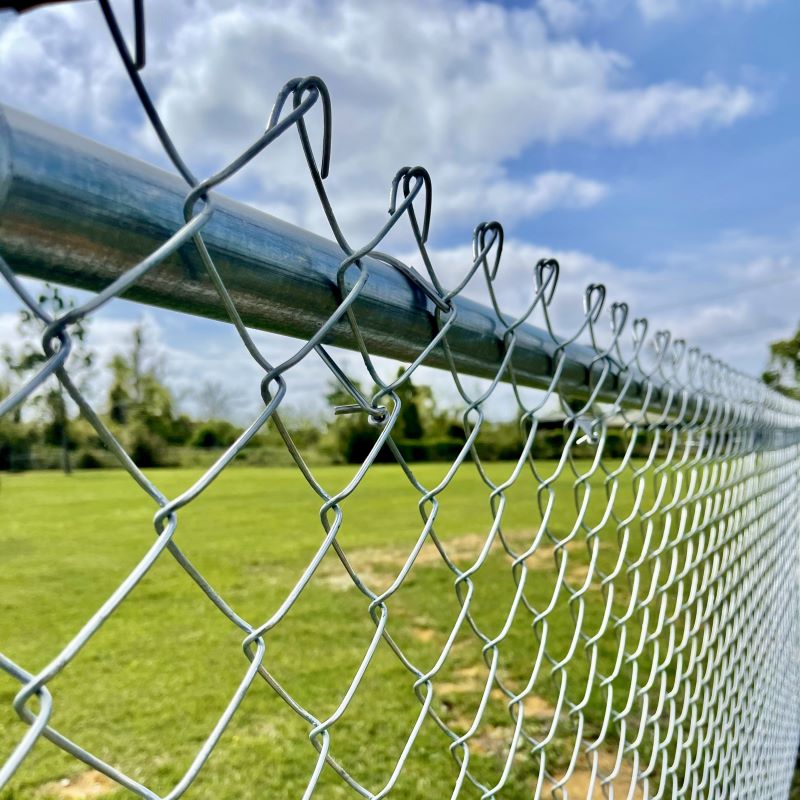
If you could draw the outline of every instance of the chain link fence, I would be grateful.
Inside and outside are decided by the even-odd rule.
[[[1,788],[37,746],[56,746],[140,798],[178,798],[195,786],[201,794],[205,762],[226,744],[223,735],[250,688],[257,684],[274,693],[308,730],[308,780],[304,798],[313,796],[323,774],[335,774],[351,796],[384,798],[392,793],[410,758],[435,759],[432,752],[418,752],[423,728],[433,726],[444,735],[442,751],[450,754],[451,797],[780,798],[788,795],[799,738],[798,513],[800,511],[800,405],[662,331],[650,332],[646,320],[632,317],[625,303],[607,303],[603,285],[589,285],[579,325],[565,337],[551,314],[561,265],[544,259],[534,267],[528,308],[510,316],[499,303],[496,287],[502,279],[503,229],[497,222],[482,223],[475,230],[472,262],[457,286],[445,287],[426,246],[432,213],[432,180],[421,166],[399,170],[391,183],[389,218],[366,244],[350,243],[339,225],[324,182],[331,167],[331,97],[317,76],[288,81],[279,92],[265,130],[241,155],[208,179],[194,177],[168,135],[142,82],[144,29],[141,4],[137,4],[137,45],[129,50],[107,0],[99,1],[125,68],[166,153],[184,182],[183,223],[130,269],[115,265],[118,275],[78,307],[52,319],[19,278],[37,272],[26,263],[16,264],[14,240],[27,235],[12,215],[3,226],[0,272],[13,296],[41,323],[44,366],[0,403],[0,415],[21,408],[45,383],[57,380],[132,480],[153,501],[155,534],[148,552],[49,663],[35,674],[1,653],[0,669],[20,684],[12,707],[27,726],[0,770]],[[262,410],[228,450],[189,488],[175,497],[158,488],[159,474],[144,474],[70,376],[71,329],[113,300],[144,286],[181,249],[191,248],[244,348],[261,370]],[[240,630],[243,656],[240,681],[182,778],[162,794],[67,736],[51,723],[59,699],[53,685],[158,560],[173,558],[219,613],[219,623]],[[222,202],[214,193],[282,135],[296,134],[339,253],[330,311],[279,364],[260,348],[205,236]],[[180,518],[270,421],[295,464],[297,482],[305,482],[319,498],[320,544],[279,606],[268,618],[247,618],[197,569],[175,540]],[[326,685],[336,709],[319,717],[271,670],[270,641],[309,586],[320,581],[320,563],[333,555],[363,599],[363,614],[371,621],[373,634],[340,646],[359,655],[359,667],[345,685]],[[280,415],[294,368],[315,352],[349,399],[335,413],[367,416],[379,434],[346,486],[334,491],[306,462]],[[348,552],[339,535],[347,521],[347,499],[360,488],[380,454],[390,452],[420,509],[417,541],[393,565],[390,579],[379,581]],[[360,780],[361,767],[337,756],[337,730],[381,647],[406,671],[408,702],[415,720],[397,741],[396,758],[383,765],[388,776],[382,786]],[[436,483],[426,483],[394,437],[404,386],[423,364],[439,366],[450,374],[461,399],[464,440]],[[413,656],[402,643],[407,620],[389,612],[423,557],[450,577],[457,610],[438,656],[428,664]],[[416,299],[417,350],[400,376],[388,380],[375,362],[376,328],[393,329],[385,310],[362,305],[376,274],[392,274]],[[465,562],[463,547],[440,535],[437,526],[455,476],[466,470],[478,474],[489,519]],[[504,464],[504,477],[480,456],[488,403],[504,383],[513,389],[519,426],[519,459]],[[460,680],[475,684],[476,700],[467,714],[449,714],[444,676],[460,636],[476,642],[481,658]],[[483,281],[489,302],[481,311],[493,328],[478,341],[472,363],[463,321],[474,309],[460,295],[472,281]],[[338,335],[357,351],[377,390],[365,395],[327,346]],[[424,274],[379,249],[398,225],[410,225]],[[558,403],[564,448],[556,458],[543,458],[538,436],[546,410]],[[508,497],[523,483],[530,520],[525,537],[508,529]],[[507,722],[490,724],[494,771],[474,768],[485,749],[490,704],[502,703]],[[490,560],[500,558],[508,593],[479,580]],[[475,611],[476,603],[502,604],[502,625],[489,628]],[[322,114],[323,140],[316,147],[306,127],[309,114]],[[467,373],[490,378],[479,392],[470,391]],[[488,338],[493,359],[478,346]],[[556,517],[569,509],[565,528]]]

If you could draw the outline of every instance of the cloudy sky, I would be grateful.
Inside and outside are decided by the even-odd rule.
[[[388,185],[398,166],[427,165],[435,185],[431,247],[444,282],[454,284],[469,264],[471,231],[479,220],[500,219],[507,231],[501,294],[510,311],[525,301],[533,265],[543,254],[557,256],[563,269],[557,320],[566,332],[579,312],[581,290],[588,282],[605,282],[611,299],[626,300],[640,314],[756,375],[762,370],[769,341],[791,333],[797,324],[800,250],[800,201],[795,166],[800,148],[800,58],[796,45],[800,7],[794,0],[541,0],[531,3],[487,3],[462,0],[384,2],[153,0],[147,3],[148,65],[142,74],[181,152],[198,175],[214,172],[259,135],[277,90],[289,77],[318,74],[330,88],[334,108],[333,159],[328,191],[350,241],[365,241],[385,220]],[[136,103],[95,3],[85,2],[0,17],[0,97],[5,102],[152,162],[167,165]],[[228,383],[237,399],[233,415],[245,417],[257,402],[257,372],[227,326],[119,302],[94,321],[93,339],[104,358],[144,314],[177,388],[190,406],[198,374]],[[327,229],[294,135],[278,141],[223,191],[275,215],[325,234]],[[289,398],[301,411],[327,380],[317,363],[298,369]],[[14,337],[14,303],[3,293],[0,297],[0,334],[5,341]],[[265,336],[259,339],[273,361],[286,356],[295,344]],[[128,26],[129,2],[114,6]],[[397,240],[396,253],[411,253],[410,242]],[[345,366],[357,371],[357,359],[347,356]]]

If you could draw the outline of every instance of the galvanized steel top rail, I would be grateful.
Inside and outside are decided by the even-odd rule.
[[[19,273],[90,290],[100,290],[162,244],[183,224],[182,210],[188,187],[178,174],[169,173],[8,107],[0,107],[0,249]],[[303,339],[313,335],[339,306],[335,277],[344,255],[337,244],[227,198],[215,195],[215,212],[203,229],[203,238],[246,325]],[[412,362],[436,335],[434,304],[421,288],[393,266],[367,256],[369,279],[353,304],[370,353]],[[190,243],[142,278],[125,297],[219,320],[228,318],[194,246]],[[682,399],[651,378],[649,382],[600,357],[591,347],[568,343],[558,383],[561,395],[585,397],[605,368],[609,370],[595,399],[617,401],[627,376],[631,379],[622,403],[637,407],[648,390],[653,408],[671,402],[677,412]],[[503,359],[503,326],[493,310],[462,297],[454,297],[457,318],[446,334],[456,367],[464,373],[493,379]],[[546,389],[554,375],[557,346],[548,331],[525,323],[518,328],[511,364],[518,383]],[[348,321],[343,317],[332,329],[326,342],[352,349],[356,346]],[[425,360],[430,366],[448,367],[440,345]],[[684,398],[690,404],[703,400]]]

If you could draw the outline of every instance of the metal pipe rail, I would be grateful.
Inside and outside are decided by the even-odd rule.
[[[0,251],[17,273],[94,291],[102,289],[160,245],[183,224],[182,209],[188,187],[179,177],[8,107],[0,106]],[[214,194],[216,210],[203,229],[203,238],[247,326],[300,338],[309,338],[337,307],[336,274],[344,256],[337,244],[229,199]],[[398,270],[368,257],[369,280],[353,306],[370,353],[404,361],[413,361],[436,333],[433,302]],[[193,245],[188,244],[141,280],[125,298],[216,319],[228,319]],[[491,309],[457,296],[457,319],[447,335],[456,366],[462,373],[491,378],[496,375],[503,353],[502,326]],[[548,332],[527,323],[519,328],[512,363],[519,384],[546,388],[553,374],[556,345]],[[564,396],[585,396],[604,368],[593,348],[570,343],[558,389]],[[627,375],[613,366],[597,399],[615,401]],[[327,343],[352,349],[356,346],[349,326],[343,318],[332,331]],[[625,402],[638,406],[649,387],[638,373],[626,392]],[[652,409],[668,398],[669,387],[649,386]],[[429,366],[446,366],[444,352],[438,346],[425,361]]]

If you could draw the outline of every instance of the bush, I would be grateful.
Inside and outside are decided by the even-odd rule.
[[[249,447],[243,450],[237,458],[237,462],[253,466],[292,466],[294,462],[288,450],[284,447],[273,447],[261,446],[259,447]],[[304,453],[304,458],[308,461],[308,455]]]
[[[398,448],[405,459],[411,462],[454,461],[464,445],[464,441],[452,438],[444,438],[440,439],[402,440],[396,442]]]
[[[106,467],[107,465],[97,454],[90,450],[83,450],[78,453],[75,464],[78,469],[98,469]]]
[[[613,458],[622,458],[626,453],[630,438],[618,429],[611,429],[607,431],[604,451],[604,455]]]
[[[368,456],[378,437],[380,432],[377,427],[359,427],[351,430],[343,443],[343,450],[342,454],[346,463],[362,463]],[[383,447],[376,460],[386,462],[394,459],[387,447]]]
[[[538,432],[537,433],[534,445],[533,453],[534,457],[543,458],[559,458],[565,446],[566,440],[566,431],[559,429],[557,430],[552,429]]]
[[[132,434],[128,451],[131,458],[138,467],[145,468],[175,465],[174,461],[169,456],[165,441],[145,428],[135,428]]]
[[[225,420],[211,420],[203,423],[196,429],[192,442],[192,446],[207,449],[216,449],[230,446],[235,441],[241,431],[231,423]]]
[[[35,439],[34,432],[24,424],[7,421],[0,422],[0,470],[22,471],[29,468],[31,463],[31,449]]]
[[[195,429],[195,422],[184,413],[170,421],[165,436],[166,440],[169,444],[178,445],[186,445],[192,440]]]

